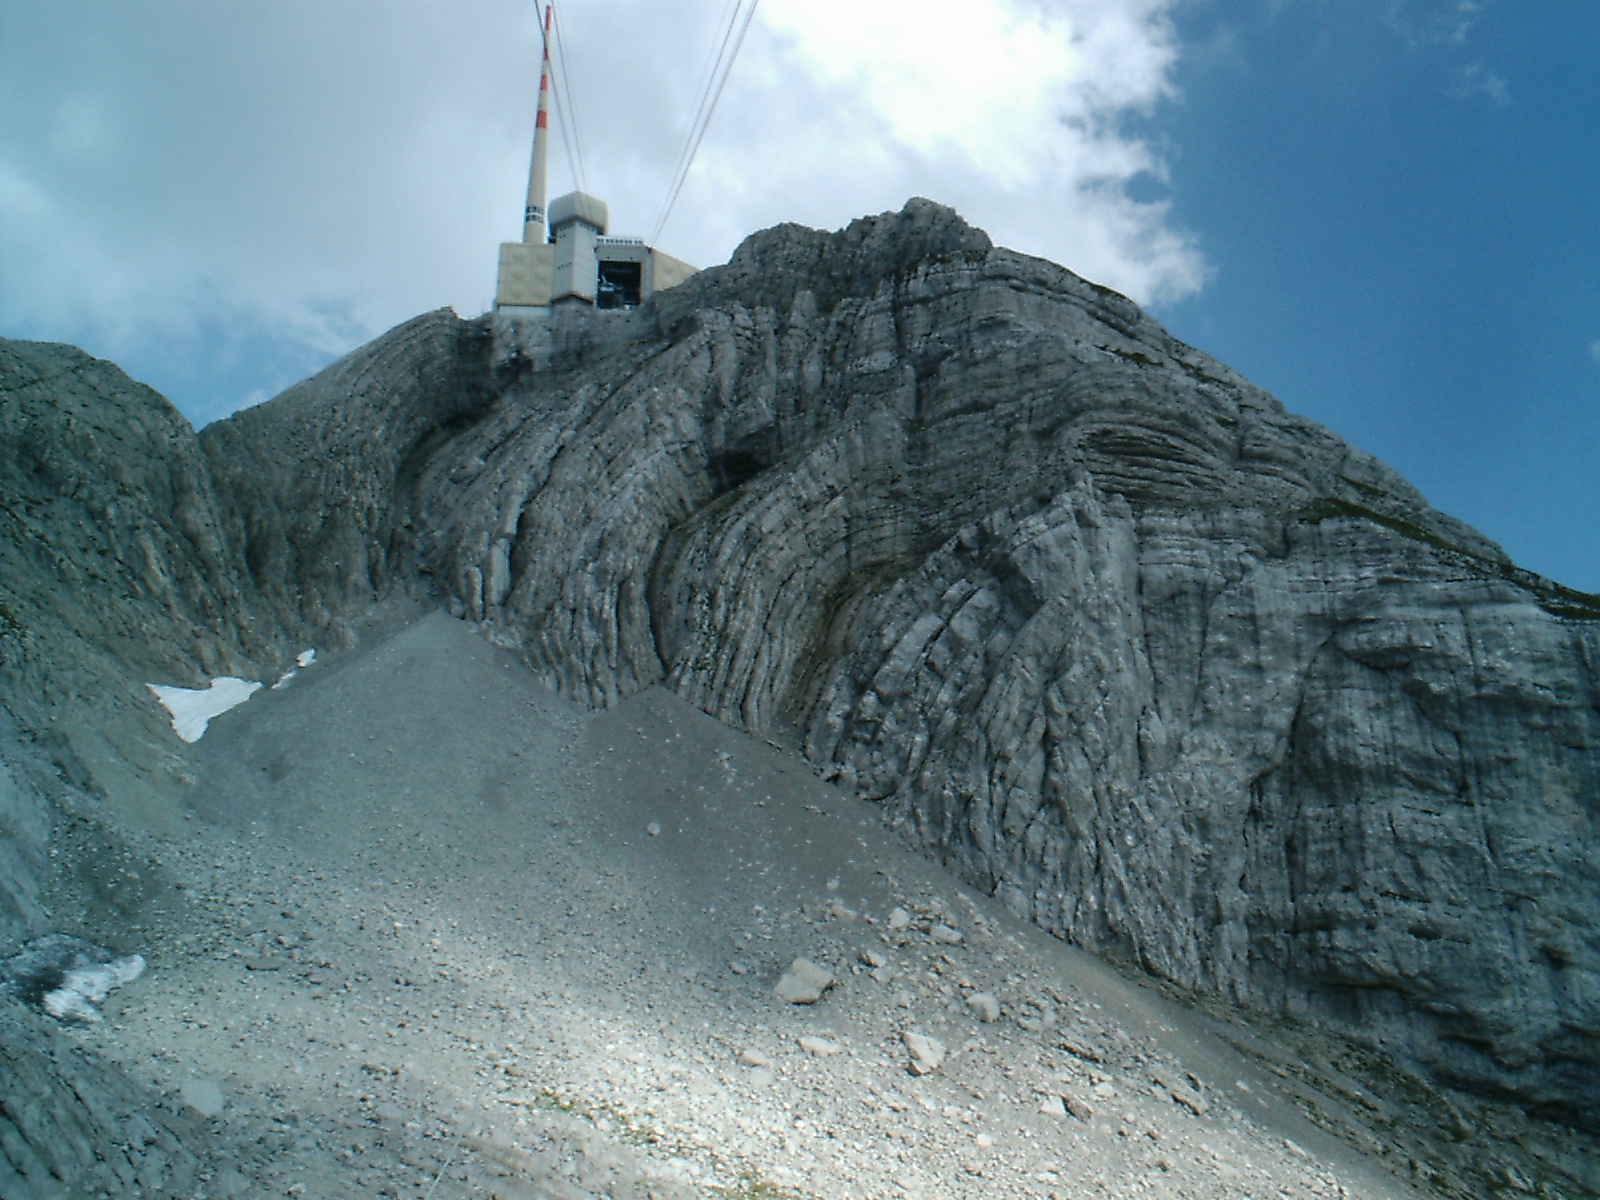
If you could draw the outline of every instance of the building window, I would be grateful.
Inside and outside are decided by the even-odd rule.
[[[629,308],[638,306],[642,299],[642,264],[638,262],[616,261],[601,261],[598,265],[598,282],[596,304],[600,309]]]

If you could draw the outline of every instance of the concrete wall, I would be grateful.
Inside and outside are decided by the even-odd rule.
[[[655,249],[650,249],[651,263],[646,291],[646,298],[653,292],[665,290],[677,285],[697,273],[698,269],[688,263]]]
[[[554,279],[552,293],[553,302],[574,297],[591,304],[595,301],[597,283],[596,230],[587,224],[575,221],[559,228],[556,234]]]
[[[654,292],[675,286],[697,272],[690,264],[631,239],[611,239],[603,237],[608,217],[606,206],[596,198],[577,192],[560,197],[549,206],[554,243],[505,243],[501,245],[495,308],[545,308],[564,299],[596,303],[599,262],[635,262],[641,264],[641,300],[647,300]]]
[[[495,302],[496,307],[548,307],[552,300],[554,276],[555,248],[548,244],[501,243]]]

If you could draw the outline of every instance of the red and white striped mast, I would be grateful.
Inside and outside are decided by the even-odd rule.
[[[546,195],[548,106],[551,69],[550,47],[552,32],[552,4],[546,4],[543,21],[543,48],[536,121],[525,208],[523,239],[524,243],[543,244],[546,240]]]

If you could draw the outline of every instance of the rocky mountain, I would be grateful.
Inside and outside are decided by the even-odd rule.
[[[1517,569],[1494,544],[1430,506],[1395,473],[1165,332],[1124,298],[1049,264],[1000,248],[941,206],[919,202],[831,235],[788,225],[751,237],[733,258],[627,314],[557,311],[548,322],[434,313],[407,323],[269,403],[193,434],[160,398],[78,351],[12,342],[0,350],[0,694],[14,727],[7,737],[5,943],[36,926],[47,828],[64,788],[139,795],[182,783],[185,765],[143,683],[185,662],[206,675],[281,670],[296,644],[350,645],[373,603],[393,594],[440,595],[573,699],[602,707],[658,682],[725,723],[799,744],[816,772],[869,800],[927,854],[1043,929],[1200,996],[1328,1028],[1436,1075],[1595,1131],[1600,1094],[1600,602]]]
[[[220,527],[215,488],[193,431],[169,403],[113,366],[69,347],[0,341],[0,710],[0,885],[0,947],[8,948],[44,920],[39,905],[52,813],[75,810],[71,797],[86,790],[114,797],[126,816],[154,791],[180,786],[188,771],[166,720],[151,707],[147,678],[201,687],[204,679],[269,657],[270,623],[259,618],[236,551]],[[102,893],[121,871],[90,871],[84,885]]]

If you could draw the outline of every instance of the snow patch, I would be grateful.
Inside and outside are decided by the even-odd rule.
[[[303,651],[298,655],[296,660],[298,667],[303,668],[311,666],[315,661],[317,652],[314,648],[310,648]]]
[[[189,689],[152,684],[146,684],[169,712],[176,735],[188,743],[196,742],[204,735],[210,719],[241,704],[262,687],[262,683],[231,677],[221,677],[212,680],[209,689]]]
[[[12,958],[0,961],[0,980],[26,1001],[58,1020],[85,1023],[101,1020],[97,1007],[110,992],[141,977],[147,966],[142,955],[120,955],[79,938],[61,934],[50,934],[29,943]]]

